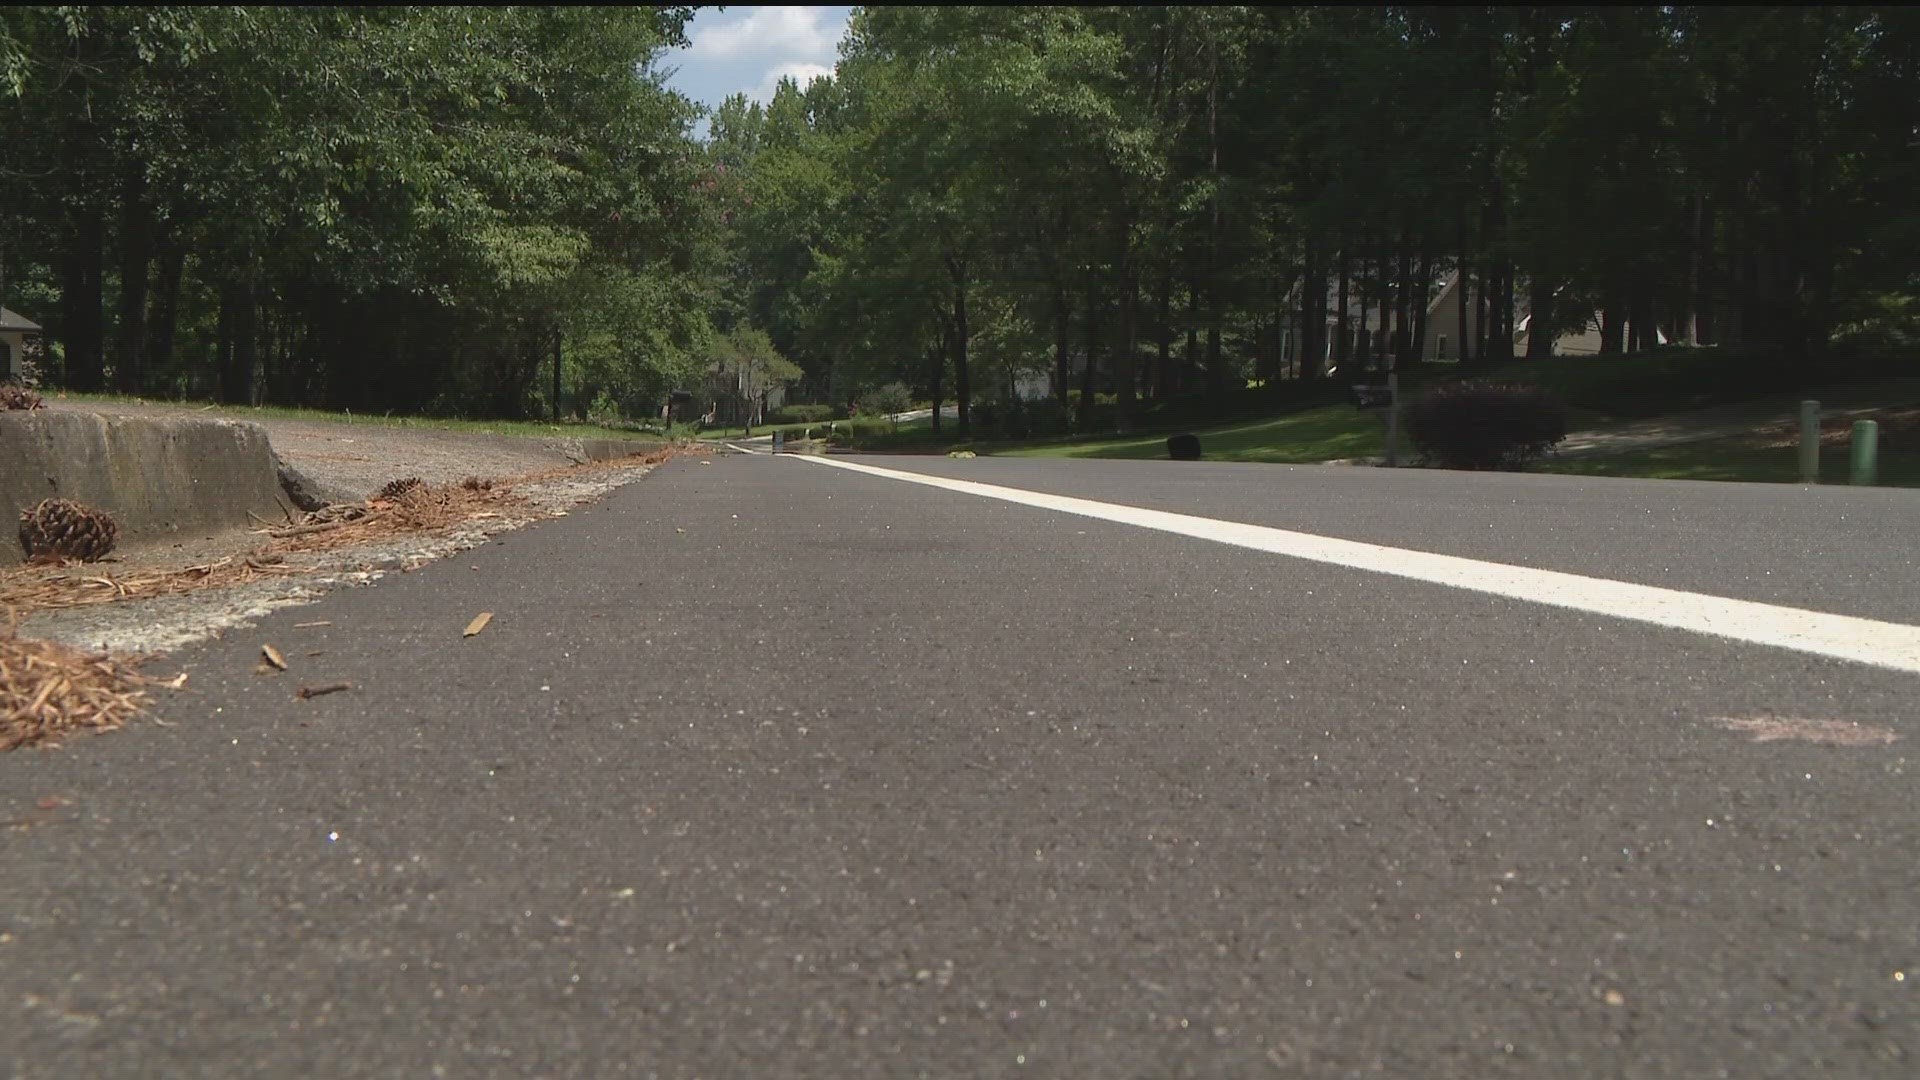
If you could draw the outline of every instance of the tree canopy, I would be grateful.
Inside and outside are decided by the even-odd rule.
[[[1557,332],[1588,327],[1607,352],[1707,343],[1818,364],[1844,335],[1913,333],[1920,233],[1920,19],[1898,7],[946,7],[855,8],[834,75],[721,102],[696,140],[698,108],[662,83],[694,8],[30,7],[0,9],[0,299],[46,324],[54,347],[46,375],[67,387],[359,408],[519,414],[612,401],[635,412],[708,378],[727,357],[762,356],[799,399],[845,404],[883,384],[958,403],[963,431],[981,404],[1003,419],[1038,396],[1084,423],[1097,404],[1122,428],[1159,402],[1213,407],[1250,381],[1308,380],[1435,352],[1434,300],[1454,278],[1451,354],[1473,365],[1546,350]]]

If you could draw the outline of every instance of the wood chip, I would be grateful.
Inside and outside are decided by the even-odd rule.
[[[267,662],[279,670],[286,670],[288,666],[284,658],[278,650],[270,644],[263,644],[261,651]]]
[[[349,683],[343,682],[315,687],[301,687],[297,694],[298,698],[304,700],[323,695],[348,690],[353,686]]]
[[[492,612],[483,612],[478,615],[468,624],[463,632],[463,638],[470,638],[480,633],[489,623],[492,617]]]

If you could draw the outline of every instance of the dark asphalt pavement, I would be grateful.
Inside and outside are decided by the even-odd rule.
[[[1911,765],[1920,677],[1282,557],[763,456],[674,461],[596,506],[368,589],[345,591],[170,659],[194,690],[163,701],[167,721],[0,761],[0,1076],[921,1076],[1908,1077],[1920,1067],[1920,802]],[[1908,493],[1261,466],[864,459],[877,464],[1897,621],[1920,622],[1920,500]],[[1853,748],[1749,739],[1715,717],[1833,718],[1895,729],[1901,741]],[[260,643],[279,646],[295,670],[257,675]],[[297,687],[345,679],[353,691],[297,702]],[[469,641],[459,631],[483,609],[494,622]]]

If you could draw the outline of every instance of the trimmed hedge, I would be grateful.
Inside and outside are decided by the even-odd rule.
[[[1402,410],[1409,437],[1422,452],[1442,467],[1468,469],[1517,469],[1566,437],[1567,408],[1557,395],[1540,387],[1526,384],[1468,381],[1438,386]]]

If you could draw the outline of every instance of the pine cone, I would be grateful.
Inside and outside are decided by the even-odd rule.
[[[461,489],[472,492],[486,492],[491,491],[493,485],[491,480],[469,475],[460,482]]]
[[[9,410],[28,410],[45,408],[40,395],[27,387],[6,383],[0,383],[0,411]]]
[[[417,477],[407,477],[390,481],[379,490],[375,498],[390,500],[397,500],[407,493],[421,486],[423,482]]]
[[[117,525],[108,514],[66,499],[48,498],[30,510],[21,511],[18,536],[28,560],[69,559],[96,561],[111,553],[117,538]]]

